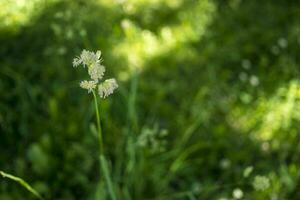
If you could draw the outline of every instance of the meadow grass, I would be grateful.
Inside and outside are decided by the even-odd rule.
[[[4,178],[6,178],[16,182],[19,184],[35,196],[39,199],[42,200],[44,200],[44,198],[28,183],[21,178],[7,173],[2,171],[0,171],[0,175]]]

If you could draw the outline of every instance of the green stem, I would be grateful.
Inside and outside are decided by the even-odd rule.
[[[104,176],[105,180],[107,184],[109,194],[112,200],[116,200],[116,196],[114,192],[112,181],[110,176],[109,171],[108,165],[106,159],[104,155],[100,155],[100,163]]]
[[[95,109],[97,120],[98,137],[99,147],[99,151],[100,155],[104,155],[103,142],[102,131],[100,121],[100,114],[98,106],[97,95],[96,96],[95,91],[92,92],[94,97]]]
[[[92,92],[94,97],[95,109],[97,121],[98,137],[99,144],[100,164],[108,189],[109,194],[112,200],[116,200],[116,196],[114,192],[112,181],[109,172],[109,170],[106,158],[105,159],[103,144],[103,139],[101,126],[100,119],[100,114],[98,104],[97,96],[94,90]]]

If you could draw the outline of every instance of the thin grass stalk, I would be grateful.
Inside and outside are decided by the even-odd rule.
[[[100,114],[98,104],[97,95],[96,95],[94,90],[91,92],[93,93],[95,108],[96,116],[97,120],[95,121],[97,121],[98,139],[99,147],[99,151],[100,155],[104,154],[103,141],[102,131],[101,127],[100,118]]]
[[[92,91],[94,97],[95,111],[97,120],[98,137],[99,147],[99,151],[100,157],[99,155],[100,161],[100,167],[104,176],[105,181],[107,186],[109,195],[112,200],[116,200],[116,196],[114,191],[112,181],[110,175],[108,166],[107,161],[105,157],[103,144],[103,140],[101,124],[100,113],[98,103],[97,96],[95,93],[95,91]],[[101,171],[100,172],[101,174]]]
[[[136,103],[138,84],[138,75],[139,75],[137,71],[133,71],[132,74],[130,83],[130,87],[127,102],[127,121],[125,133],[126,140],[125,147],[126,151],[126,155],[127,161],[123,164],[126,166],[125,171],[126,177],[130,177],[124,181],[127,188],[131,189],[138,186],[135,186],[135,183],[139,177],[136,176],[137,159],[137,155],[135,141],[136,134],[138,129],[138,125],[136,109]]]
[[[13,175],[6,173],[2,171],[0,171],[0,175],[4,178],[7,178],[14,181],[18,183],[39,199],[42,200],[44,200],[44,198],[34,189],[25,181],[22,179]]]
[[[112,200],[116,200],[116,196],[114,191],[112,181],[110,175],[107,161],[104,155],[102,155],[104,154],[100,155],[100,163],[102,171],[104,175],[105,180],[108,188],[108,191]]]

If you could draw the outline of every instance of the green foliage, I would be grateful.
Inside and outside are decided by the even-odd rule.
[[[101,102],[103,136],[107,154],[111,161],[106,162],[107,169],[111,172],[113,187],[119,200],[148,199],[166,200],[173,199],[228,199],[243,195],[242,199],[279,199],[300,199],[300,150],[299,146],[300,114],[299,50],[300,44],[299,13],[299,2],[290,0],[263,1],[229,0],[94,0],[48,0],[20,1],[5,0],[0,2],[0,114],[0,168],[26,180],[46,199],[66,200],[79,199],[108,199],[107,187],[98,181],[100,176],[99,171],[97,135],[92,98],[79,88],[79,82],[85,78],[84,71],[72,69],[72,59],[84,49],[95,51],[100,49],[105,59],[103,63],[108,67],[108,77],[115,77],[120,87],[113,97]],[[9,181],[0,180],[0,199],[33,199],[32,195]],[[268,178],[270,186],[264,191],[254,190],[252,183],[257,175]],[[139,145],[141,138],[148,141],[148,147]],[[159,137],[166,130],[168,135]]]

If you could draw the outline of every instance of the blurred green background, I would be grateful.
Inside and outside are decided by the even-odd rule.
[[[77,84],[86,77],[85,71],[72,69],[72,60],[84,49],[93,51],[101,49],[107,71],[106,77],[116,77],[120,86],[116,93],[101,102],[102,121],[106,152],[111,161],[110,165],[118,199],[125,200],[152,200],[195,199],[222,200],[234,198],[233,191],[237,189],[243,191],[242,199],[257,200],[300,200],[300,122],[300,84],[299,80],[300,25],[300,2],[291,0],[87,0],[0,0],[0,169],[25,179],[47,199],[64,200],[81,200],[108,199],[102,183],[97,183],[100,177],[92,97]],[[0,178],[0,200],[34,199],[32,195],[16,183]],[[256,174],[266,176],[270,181],[270,187],[264,191],[256,191],[251,185]],[[247,167],[253,167],[253,171],[249,177],[242,176]]]

